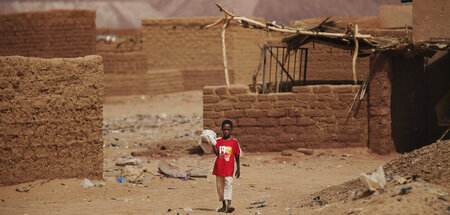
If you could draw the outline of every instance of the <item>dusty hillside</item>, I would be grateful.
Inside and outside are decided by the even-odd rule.
[[[0,13],[22,12],[31,11],[57,9],[71,9],[75,8],[84,9],[91,9],[97,11],[97,19],[96,26],[102,28],[109,27],[113,28],[136,27],[140,27],[142,18],[179,17],[216,16],[221,15],[212,1],[208,0],[130,0],[126,1],[114,0],[37,0],[33,1],[15,0],[4,0],[0,2]],[[314,1],[304,0],[248,0],[244,1],[236,0],[217,0],[230,9],[235,8],[237,13],[244,16],[252,16],[263,17],[270,21],[273,20],[288,23],[292,20],[331,16],[378,16],[378,7],[381,5],[392,4],[400,4],[400,0],[367,0],[363,1],[353,0],[318,0]]]

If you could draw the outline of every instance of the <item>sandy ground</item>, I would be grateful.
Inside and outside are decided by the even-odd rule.
[[[188,153],[197,145],[198,132],[202,130],[202,103],[200,90],[167,95],[151,96],[137,96],[106,98],[104,108],[104,181],[92,181],[106,183],[103,187],[84,188],[80,186],[81,179],[64,179],[46,180],[5,187],[0,187],[0,214],[178,214],[218,214],[215,210],[219,205],[215,188],[215,178],[210,174],[215,158],[212,154],[202,155]],[[333,185],[337,185],[357,177],[363,172],[370,172],[399,155],[379,156],[371,153],[365,148],[354,148],[350,149],[327,149],[315,150],[312,156],[294,152],[291,156],[283,156],[279,153],[254,153],[245,152],[242,160],[241,177],[233,181],[233,205],[236,209],[235,214],[302,214],[316,213],[319,207],[308,207],[299,200],[306,198],[311,194]],[[142,185],[135,185],[127,183],[118,183],[116,178],[120,173],[120,169],[114,165],[118,158],[131,157],[131,152],[151,152],[141,157],[144,168],[149,170]],[[154,175],[149,172],[156,172],[161,158],[185,170],[196,167],[206,167],[210,170],[207,178],[198,178],[186,181],[175,178],[168,178]],[[250,208],[252,202],[266,200],[267,206],[260,208]],[[17,192],[24,187],[28,187],[29,192]],[[343,159],[342,154],[351,154],[351,158]],[[163,145],[166,149],[160,150]]]

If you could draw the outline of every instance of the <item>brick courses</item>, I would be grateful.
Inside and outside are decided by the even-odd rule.
[[[47,59],[28,57],[11,56],[13,57],[0,57],[0,170],[1,174],[0,185],[8,185],[32,181],[40,179],[70,178],[75,177],[80,178],[101,179],[103,170],[103,145],[102,132],[103,115],[102,111],[103,93],[103,67],[101,58],[97,56],[89,56],[81,58],[69,58]]]
[[[385,54],[375,53],[371,58],[371,80],[368,88],[369,106],[368,112],[369,122],[369,148],[373,151],[380,154],[385,154],[396,151],[395,150],[394,142],[392,138],[392,132],[391,107],[392,73],[392,58]]]
[[[367,118],[367,105],[365,100],[358,104],[358,115],[350,117],[349,122],[345,124],[348,115],[347,111],[352,101],[346,100],[342,101],[338,99],[344,95],[353,95],[360,86],[346,85],[332,85],[300,86],[292,88],[295,93],[279,93],[259,95],[244,90],[247,94],[241,94],[239,98],[255,98],[244,108],[240,107],[241,101],[230,101],[229,98],[234,96],[230,93],[235,91],[249,88],[242,85],[234,85],[229,88],[222,86],[204,87],[204,111],[204,127],[220,133],[220,123],[226,119],[231,119],[235,124],[234,134],[239,140],[244,149],[250,151],[279,151],[290,148],[304,147],[315,148],[342,147],[362,147],[367,146],[368,133]],[[334,99],[323,100],[319,99],[322,94]],[[336,103],[342,104],[346,108],[335,109]],[[223,108],[210,109],[211,105],[215,107],[224,106]],[[301,107],[293,107],[294,102]]]
[[[40,57],[44,58],[69,57],[78,57],[96,54],[95,33],[96,35],[95,20],[96,16],[95,11],[89,10],[49,10],[51,11],[38,12],[16,13],[6,14],[0,15],[0,50],[0,56],[10,56],[14,55]]]
[[[223,69],[223,63],[221,39],[221,31],[222,29],[220,25],[209,29],[203,27],[214,22],[221,17],[202,17],[200,18],[178,18],[146,19],[142,20],[142,29],[144,45],[144,50],[148,55],[148,60],[149,70],[159,70],[172,69],[198,71],[220,70]],[[257,44],[262,44],[269,36],[267,32],[253,29],[246,29],[239,26],[235,23],[231,23],[226,32],[227,44],[227,55],[229,68],[235,71],[234,75],[229,77],[235,80],[235,82],[243,84],[250,83],[253,72],[258,62],[260,51]],[[271,33],[275,37],[280,34]]]

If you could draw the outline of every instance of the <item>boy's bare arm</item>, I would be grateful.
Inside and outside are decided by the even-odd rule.
[[[240,177],[240,164],[239,155],[237,156],[235,156],[237,167],[235,175],[237,179],[238,178]]]

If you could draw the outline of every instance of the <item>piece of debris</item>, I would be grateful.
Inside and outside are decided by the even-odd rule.
[[[370,190],[374,191],[377,190],[383,190],[386,183],[386,181],[384,171],[382,166],[379,166],[377,170],[369,175],[362,173],[360,177],[361,182],[366,185],[369,189]]]
[[[163,160],[161,160],[159,165],[158,168],[161,173],[170,177],[181,178],[187,178],[187,174],[182,172],[181,172],[179,167],[168,163],[167,161]]]
[[[327,203],[327,202],[323,200],[320,199],[320,196],[315,196],[317,197],[314,197],[312,202],[320,205],[320,206],[328,204]]]
[[[292,150],[285,150],[281,152],[281,156],[293,156],[294,151]]]
[[[115,166],[125,166],[129,165],[132,166],[136,166],[140,168],[142,168],[143,167],[142,162],[140,158],[121,158],[116,162]]]
[[[16,188],[16,191],[19,192],[24,192],[28,193],[31,189],[32,187],[31,183],[30,185],[19,187]]]
[[[196,168],[188,170],[187,169],[186,173],[188,177],[197,177],[206,178],[208,174],[208,168]]]
[[[86,178],[80,182],[80,185],[85,188],[88,188],[96,186],[88,179]]]
[[[264,200],[260,201],[254,201],[250,204],[252,205],[261,204],[266,204],[266,201]]]
[[[122,183],[126,182],[125,178],[121,177],[119,177],[118,180],[119,183]]]
[[[311,149],[301,148],[297,148],[296,151],[302,153],[306,155],[311,155],[315,152]]]
[[[242,166],[249,167],[250,167],[250,164],[248,164],[242,163]]]
[[[121,177],[123,177],[127,182],[131,183],[140,184],[143,182],[144,178],[144,174],[143,170],[135,166],[131,166],[127,165],[122,170]]]
[[[402,195],[408,193],[408,191],[412,189],[412,187],[410,186],[405,186],[407,187],[403,187],[399,190],[399,194]]]
[[[350,154],[342,154],[341,156],[341,160],[346,160],[352,157],[354,155]]]
[[[193,211],[192,208],[188,207],[185,207],[183,210],[187,212]]]
[[[101,187],[105,186],[105,183],[99,182],[94,183],[94,186],[97,187]]]
[[[364,209],[362,208],[358,208],[352,209],[352,208],[346,213],[349,214],[358,213],[362,211]]]

